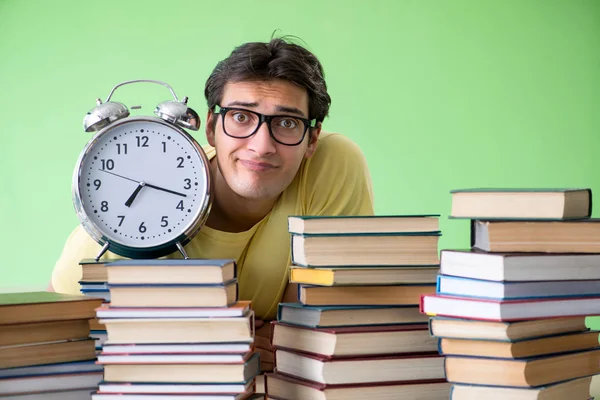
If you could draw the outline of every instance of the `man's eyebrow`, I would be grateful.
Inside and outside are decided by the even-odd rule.
[[[234,106],[239,106],[251,108],[254,108],[258,106],[258,103],[254,102],[253,102],[234,101],[229,103],[225,106],[229,107]]]
[[[291,107],[279,105],[277,106],[276,107],[277,111],[289,113],[299,115],[303,117],[305,117],[305,114],[299,109],[295,107]]]

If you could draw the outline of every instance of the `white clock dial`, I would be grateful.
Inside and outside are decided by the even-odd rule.
[[[206,211],[209,194],[208,167],[205,156],[195,141],[185,133],[158,119],[147,117],[141,119],[132,118],[116,124],[98,134],[90,142],[81,157],[78,173],[78,189],[82,208],[89,221],[106,238],[123,246],[138,248],[161,246],[189,232]]]

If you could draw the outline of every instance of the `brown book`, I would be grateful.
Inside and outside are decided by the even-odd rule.
[[[0,293],[0,324],[10,324],[40,322],[49,321],[68,320],[89,319],[95,316],[95,308],[102,304],[102,299],[88,297],[81,295],[73,295],[50,292],[27,292],[23,293]]]
[[[428,294],[434,294],[436,290],[436,284],[416,285],[368,286],[344,286],[330,287],[308,286],[299,285],[299,301],[305,305],[318,305],[322,306],[333,305],[419,305],[421,295]]]
[[[331,328],[309,328],[276,322],[272,322],[273,331],[272,338],[273,346],[301,352],[311,353],[324,356],[350,356],[423,352],[432,352],[437,351],[437,344],[438,340],[430,335],[427,324],[415,324],[380,326],[345,327]]]
[[[497,358],[525,358],[553,354],[589,350],[599,347],[598,341],[599,335],[599,331],[590,331],[586,332],[570,334],[510,342],[483,340],[450,339],[444,338],[440,340],[440,354],[445,355],[456,355]]]
[[[577,400],[586,400],[590,398],[591,394],[593,377],[586,377],[535,388],[511,388],[453,384],[450,400],[479,400],[483,399],[488,400],[562,400],[566,399]]]
[[[118,284],[110,285],[110,291],[111,299],[110,303],[111,307],[222,307],[226,307],[237,302],[238,290],[237,280],[233,280],[223,285],[146,285]]]
[[[393,354],[374,356],[348,357],[324,357],[306,353],[294,352],[283,349],[275,349],[275,362],[278,372],[301,379],[327,384],[349,384],[403,381],[415,381],[427,379],[444,379],[444,358],[436,353]]]
[[[315,267],[374,266],[439,265],[438,244],[440,233],[429,232],[425,233],[416,232],[412,233],[351,234],[292,235],[291,245],[293,263],[298,265]]]
[[[578,317],[554,318],[508,322],[502,322],[480,321],[468,319],[435,317],[430,319],[430,331],[433,336],[444,338],[471,339],[502,341],[515,341],[570,333],[587,331],[586,320],[585,316]]]
[[[587,219],[572,221],[472,221],[471,243],[473,248],[489,252],[531,252],[554,253],[600,253],[600,219]]]
[[[250,380],[260,373],[260,367],[259,356],[256,354],[244,363],[214,364],[201,364],[197,363],[185,364],[104,364],[104,380],[110,382],[146,382],[153,383],[157,382],[170,383],[238,383]]]
[[[243,317],[203,318],[127,318],[104,319],[99,320],[107,327],[108,344],[179,343],[213,343],[236,342],[252,342],[254,334],[254,316],[252,311]]]
[[[480,385],[521,387],[535,387],[592,375],[600,373],[600,349],[574,353],[515,360],[450,356],[445,357],[445,367],[446,377],[449,382],[456,383]]]
[[[587,188],[579,189],[540,189],[524,188],[518,189],[484,188],[482,189],[467,189],[451,191],[452,201],[451,217],[456,218],[481,219],[560,219],[585,218],[591,216],[592,200],[592,190]]]
[[[99,321],[97,318],[93,318],[89,320],[89,329],[92,330],[106,330],[106,328],[104,324],[99,323]]]
[[[0,325],[0,346],[5,346],[27,344],[85,338],[89,336],[90,329],[86,318],[79,320],[53,321],[48,322]]]
[[[300,379],[277,373],[266,374],[266,380],[268,393],[271,398],[292,399],[331,400],[362,399],[404,399],[437,400],[449,397],[451,384],[441,379],[433,380],[386,382],[351,384],[327,385]]]
[[[76,340],[49,342],[23,345],[5,346],[0,347],[0,368],[8,368],[78,361],[89,360],[94,359],[96,355],[95,348],[95,340],[86,338]]]

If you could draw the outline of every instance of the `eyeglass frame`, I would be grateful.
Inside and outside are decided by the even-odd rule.
[[[317,120],[312,118],[312,120],[294,115],[279,114],[275,115],[266,115],[249,109],[233,107],[223,107],[216,105],[213,111],[214,114],[221,115],[223,127],[223,132],[228,136],[237,139],[245,139],[250,137],[257,133],[263,123],[266,121],[270,137],[278,143],[287,146],[299,146],[303,141],[309,128],[315,128],[317,125]],[[248,112],[259,117],[259,123],[253,132],[248,135],[242,137],[238,136],[233,136],[227,133],[225,126],[225,116],[227,112],[232,111],[230,110]],[[271,121],[275,118],[284,118],[286,117],[296,119],[302,121],[304,125],[304,130],[302,136],[298,142],[294,144],[284,143],[278,140],[273,133],[271,125]]]

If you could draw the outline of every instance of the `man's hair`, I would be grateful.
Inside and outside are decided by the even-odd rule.
[[[322,66],[315,55],[302,46],[292,43],[284,38],[274,38],[267,42],[249,42],[235,48],[229,56],[218,63],[206,82],[205,89],[205,96],[210,110],[214,110],[216,105],[220,105],[226,83],[231,82],[256,81],[267,81],[273,79],[281,79],[289,81],[307,90],[309,101],[309,119],[315,119],[321,123],[328,114],[331,100],[328,93]]]

